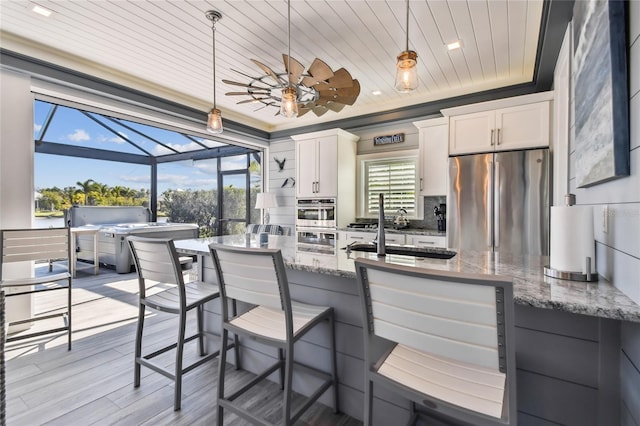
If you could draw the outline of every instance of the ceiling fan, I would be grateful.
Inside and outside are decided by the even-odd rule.
[[[250,79],[249,83],[245,83],[228,80],[223,80],[224,83],[245,88],[245,91],[225,93],[229,96],[249,96],[250,99],[240,100],[237,104],[252,103],[258,103],[263,104],[259,109],[271,106],[279,108],[275,115],[280,114],[280,105],[282,101],[282,90],[292,86],[296,91],[296,98],[298,106],[298,118],[312,110],[318,117],[330,110],[336,112],[341,111],[345,105],[353,105],[360,92],[360,86],[358,80],[352,78],[351,74],[343,67],[334,72],[326,63],[316,58],[305,73],[305,67],[298,61],[283,53],[283,59],[286,72],[282,73],[276,73],[266,65],[254,59],[251,60],[265,73],[256,77],[234,70],[232,70]]]

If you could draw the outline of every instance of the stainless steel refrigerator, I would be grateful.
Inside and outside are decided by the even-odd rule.
[[[549,149],[530,150],[457,156],[449,157],[449,187],[447,211],[447,231],[449,247],[460,250],[474,250],[521,254],[549,255],[549,206],[550,194]]]

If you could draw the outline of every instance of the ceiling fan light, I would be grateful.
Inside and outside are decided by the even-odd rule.
[[[280,111],[280,114],[288,118],[292,118],[298,116],[297,95],[297,90],[293,87],[287,87],[282,90],[282,99]]]
[[[415,51],[407,50],[399,54],[397,58],[396,73],[395,87],[397,91],[404,93],[410,92],[416,89],[418,85],[417,64],[417,54]]]
[[[207,131],[214,134],[219,134],[223,132],[223,126],[222,121],[221,112],[218,108],[213,108],[209,111],[208,116],[207,127]]]

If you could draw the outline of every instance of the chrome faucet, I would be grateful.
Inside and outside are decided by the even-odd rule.
[[[384,198],[382,192],[379,195],[379,207],[378,230],[376,242],[377,246],[377,256],[386,256],[385,249],[385,242],[384,219]]]

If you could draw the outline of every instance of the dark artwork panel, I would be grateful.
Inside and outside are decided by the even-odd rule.
[[[586,187],[628,175],[630,171],[629,149],[629,126],[626,48],[626,25],[625,2],[614,0],[585,0],[575,2],[573,20],[574,52],[574,76],[576,171],[577,187]]]

